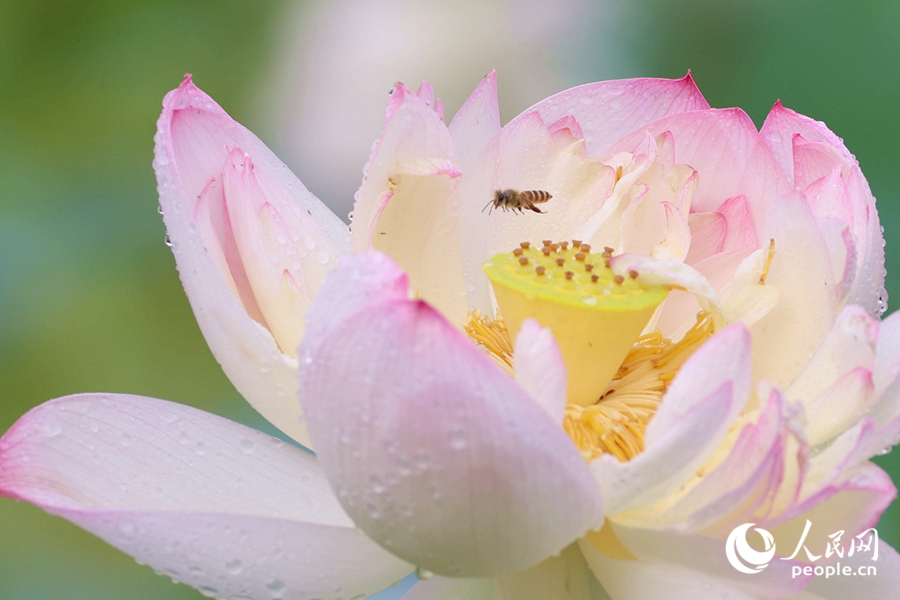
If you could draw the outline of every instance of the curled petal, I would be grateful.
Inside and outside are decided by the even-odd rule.
[[[285,597],[298,597],[302,591],[324,598],[373,593],[410,572],[412,567],[386,552],[356,530],[334,496],[313,455],[237,423],[182,405],[138,396],[85,394],[61,398],[44,404],[27,413],[0,440],[0,495],[30,501],[49,513],[62,516],[159,571],[216,596],[266,597],[274,591]]]
[[[647,426],[645,451],[624,464],[607,455],[602,456],[590,465],[601,489],[608,513],[620,520],[629,519],[628,515],[618,515],[619,510],[633,510],[652,505],[687,479],[705,460],[724,437],[727,428],[744,405],[748,397],[750,340],[746,328],[734,326],[722,331],[704,344],[683,365],[666,395],[659,410]]]
[[[360,528],[392,552],[440,574],[471,577],[525,569],[555,553],[602,521],[602,508],[597,488],[577,450],[563,431],[537,403],[431,307],[420,301],[391,299],[354,314],[330,332],[300,368],[301,392],[321,461],[341,501]],[[321,294],[315,303],[330,301]]]
[[[295,364],[289,344],[285,354],[268,328],[250,284],[244,259],[237,244],[222,182],[223,165],[234,147],[248,155],[269,184],[267,200],[281,215],[302,221],[304,239],[321,250],[328,248],[327,258],[350,252],[346,226],[319,201],[286,168],[257,137],[230,118],[212,99],[195,87],[188,76],[179,88],[167,94],[157,128],[154,166],[157,176],[160,201],[182,282],[207,343],[237,390],[272,423],[303,444],[309,443],[298,404],[292,400],[296,391]],[[251,201],[243,196],[232,200]]]
[[[775,160],[769,148],[765,146],[750,118],[741,109],[721,109],[679,114],[648,124],[620,140],[613,147],[613,151],[631,151],[640,144],[647,131],[656,136],[668,131],[675,137],[675,163],[691,165],[701,176],[691,206],[695,212],[716,212],[725,200],[741,195],[746,196],[759,232],[764,221],[766,208],[770,200],[789,191],[788,182]]]

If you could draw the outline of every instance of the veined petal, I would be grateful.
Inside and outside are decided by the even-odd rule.
[[[674,136],[676,163],[689,165],[702,174],[691,204],[695,212],[716,212],[725,200],[741,195],[747,198],[759,232],[764,221],[766,209],[770,200],[789,191],[788,182],[775,160],[769,148],[765,146],[750,118],[741,109],[717,109],[678,114],[656,121],[639,128],[614,144],[612,151],[631,151],[640,144],[647,131],[656,136],[668,131]]]
[[[255,301],[248,298],[251,293],[246,273],[235,244],[221,185],[223,167],[231,149],[237,147],[249,156],[278,191],[269,199],[281,214],[288,214],[292,211],[304,219],[314,244],[334,249],[339,254],[349,254],[349,236],[345,225],[305,188],[259,139],[232,119],[209,97],[193,85],[188,76],[180,87],[166,96],[157,129],[154,166],[157,175],[160,202],[183,284],[202,332],[215,356],[238,391],[270,421],[296,440],[309,445],[298,404],[294,401],[296,386],[296,362],[282,351],[265,325]]]
[[[857,165],[855,158],[846,148],[842,140],[829,130],[825,124],[785,108],[779,99],[775,104],[768,115],[760,131],[761,136],[765,143],[772,151],[773,155],[793,187],[797,187],[794,176],[794,137],[797,133],[810,142],[822,142],[833,148],[848,165]]]
[[[25,414],[0,440],[0,495],[29,501],[50,513],[64,517],[167,575],[217,596],[245,595],[262,598],[274,591],[289,597],[303,590],[326,599],[372,593],[410,572],[413,567],[389,554],[360,533],[338,503],[313,455],[242,425],[186,406],[138,396],[83,394],[50,401]]]
[[[530,112],[538,112],[547,124],[569,115],[575,117],[582,128],[588,151],[593,154],[607,153],[614,141],[648,123],[678,113],[708,109],[709,105],[698,89],[690,73],[683,78],[671,80],[647,78],[606,81],[588,84],[566,90],[539,102],[510,123],[514,123]]]
[[[558,423],[457,330],[422,300],[385,300],[351,316],[335,328],[308,356],[301,345],[301,392],[322,463],[342,503],[359,527],[389,550],[437,573],[468,577],[523,570],[557,552],[603,520],[598,490],[582,458]],[[314,304],[331,302],[322,293]]]

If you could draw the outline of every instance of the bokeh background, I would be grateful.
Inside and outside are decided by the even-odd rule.
[[[539,99],[566,87],[600,79],[643,76],[680,77],[689,68],[713,107],[741,106],[759,126],[775,100],[828,124],[857,156],[876,196],[887,241],[888,291],[900,302],[900,81],[900,4],[894,0],[767,0],[617,1],[559,0],[553,4],[534,0],[355,0],[255,3],[238,0],[0,0],[0,433],[31,407],[53,397],[84,391],[114,391],[153,396],[189,404],[264,429],[268,424],[243,402],[215,363],[194,321],[165,242],[151,166],[153,133],[162,97],[188,73],[235,118],[259,134],[317,195],[345,216],[371,144],[379,132],[388,90],[396,79],[414,86],[427,77],[445,102],[449,118],[490,68],[498,69],[504,122]],[[0,599],[199,599],[199,593],[163,578],[66,522],[21,503],[0,499]],[[896,503],[884,516],[878,530],[891,544],[900,544],[900,507]],[[900,452],[875,459],[900,482]]]

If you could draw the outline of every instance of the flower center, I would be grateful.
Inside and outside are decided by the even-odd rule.
[[[640,335],[658,304],[666,297],[666,287],[643,284],[638,273],[615,274],[608,264],[613,252],[607,247],[602,254],[591,254],[589,246],[578,242],[555,244],[546,241],[539,251],[526,242],[511,253],[497,255],[485,263],[484,268],[492,282],[503,317],[492,320],[475,312],[469,315],[465,330],[507,372],[514,374],[513,340],[524,318],[534,318],[553,332],[565,360],[569,379],[569,396],[563,426],[587,462],[607,452],[626,462],[643,450],[646,426],[656,411],[669,384],[684,361],[714,330],[712,318],[705,312],[698,313],[697,322],[679,342],[674,343],[659,332]]]
[[[667,287],[643,283],[638,272],[615,273],[609,264],[613,249],[607,248],[600,254],[592,254],[590,246],[577,241],[556,244],[546,240],[540,250],[525,242],[511,252],[498,254],[484,263],[483,268],[492,283],[499,308],[512,339],[517,335],[524,319],[533,318],[552,331],[566,364],[568,373],[568,403],[587,406],[595,403],[613,378],[632,346],[668,292]]]

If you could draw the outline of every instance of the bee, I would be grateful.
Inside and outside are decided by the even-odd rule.
[[[549,192],[541,190],[518,191],[513,189],[506,189],[504,190],[496,190],[494,197],[484,208],[482,211],[490,206],[489,215],[494,208],[501,208],[505,210],[517,211],[521,214],[525,210],[530,210],[540,214],[544,212],[534,205],[546,202],[553,197]]]

